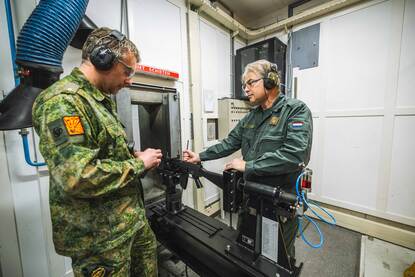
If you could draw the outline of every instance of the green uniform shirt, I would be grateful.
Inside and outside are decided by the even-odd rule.
[[[48,166],[50,177],[49,199],[55,249],[57,253],[68,256],[83,253],[97,253],[116,247],[130,238],[144,225],[145,217],[143,205],[137,186],[137,177],[145,171],[143,161],[135,158],[129,151],[125,132],[116,114],[114,102],[90,83],[79,69],[75,68],[72,73],[45,90],[37,98],[33,107],[33,121],[35,129],[40,138],[39,148]]]
[[[276,176],[296,172],[300,169],[299,164],[302,163],[308,164],[310,156],[312,141],[312,116],[310,111],[306,105],[299,100],[286,98],[284,95],[280,94],[270,109],[264,110],[259,106],[246,115],[229,134],[227,138],[220,143],[210,147],[205,151],[199,154],[202,161],[215,159],[227,156],[240,149],[242,153],[243,158],[246,162],[245,173],[245,177],[249,179],[253,177],[270,176]]]

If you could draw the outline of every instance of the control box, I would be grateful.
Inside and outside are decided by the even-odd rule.
[[[238,123],[253,107],[248,104],[248,101],[241,100],[228,98],[218,99],[218,116],[219,114],[218,127],[219,131],[218,138],[220,140],[226,138],[229,133]]]

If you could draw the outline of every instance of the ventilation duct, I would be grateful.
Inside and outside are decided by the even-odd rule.
[[[19,69],[20,83],[17,87],[12,90],[0,104],[0,130],[7,130],[20,129],[32,126],[32,106],[35,99],[42,90],[48,87],[58,79],[63,70],[61,62],[65,51],[69,43],[72,39],[84,15],[89,0],[41,0],[28,19],[25,23],[18,36],[17,43],[16,63]],[[86,38],[88,34],[88,27],[95,26],[89,18],[85,17],[82,25],[73,43],[78,46],[82,44],[82,38]]]

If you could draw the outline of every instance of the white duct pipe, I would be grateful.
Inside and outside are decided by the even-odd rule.
[[[216,20],[227,28],[233,31],[244,39],[253,40],[276,32],[313,19],[327,14],[357,3],[365,1],[366,0],[333,0],[315,7],[307,10],[299,14],[265,27],[253,30],[244,26],[221,9],[213,6],[208,0],[190,0],[190,3],[194,5],[198,8],[199,13],[204,13]]]

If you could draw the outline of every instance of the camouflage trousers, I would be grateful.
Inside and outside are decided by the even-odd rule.
[[[154,277],[158,275],[157,270],[157,242],[154,234],[146,220],[146,224],[137,232],[135,236],[124,243],[113,249],[94,255],[83,255],[71,257],[73,270],[75,277],[108,277],[106,276],[121,277],[133,276],[142,277]]]

